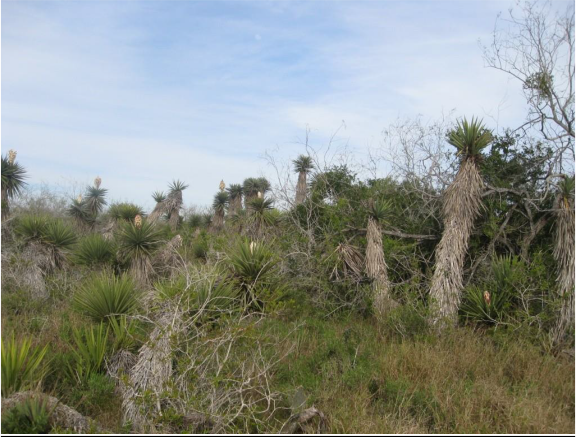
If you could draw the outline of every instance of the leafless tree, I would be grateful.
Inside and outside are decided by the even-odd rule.
[[[551,1],[535,2],[517,2],[517,8],[509,10],[506,18],[499,16],[496,22],[491,43],[484,47],[484,58],[487,66],[504,72],[521,82],[528,107],[527,120],[517,129],[527,133],[536,129],[556,150],[551,169],[557,172],[565,172],[566,165],[573,169],[574,149],[574,5],[568,6],[563,12],[556,10]]]

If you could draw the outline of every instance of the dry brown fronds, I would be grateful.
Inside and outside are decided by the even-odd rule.
[[[557,281],[558,293],[562,300],[560,311],[556,324],[551,333],[551,341],[554,346],[561,346],[570,328],[574,326],[575,261],[575,214],[573,204],[560,195],[557,200],[556,219],[556,225],[554,237],[554,246],[553,255],[557,264]]]
[[[298,181],[296,187],[296,191],[295,204],[298,205],[302,203],[306,199],[307,191],[307,173],[305,172],[300,172],[298,177]]]
[[[382,244],[382,235],[378,222],[372,217],[368,217],[367,236],[366,261],[366,272],[369,278],[372,279],[373,291],[373,302],[374,310],[379,318],[392,307],[398,305],[393,300],[391,296],[391,284],[388,277],[387,269]]]
[[[474,160],[468,159],[463,162],[453,182],[446,191],[443,201],[444,231],[442,238],[436,249],[436,263],[430,291],[432,314],[432,323],[439,326],[445,322],[451,324],[455,324],[460,303],[463,284],[463,274],[464,262],[468,247],[470,235],[481,206],[481,194],[484,183]]]

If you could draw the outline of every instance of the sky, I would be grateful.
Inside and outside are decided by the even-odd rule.
[[[420,116],[430,121],[454,109],[455,116],[482,116],[491,127],[519,126],[527,113],[520,85],[501,72],[483,67],[481,43],[488,43],[498,14],[513,5],[511,1],[425,1],[3,1],[1,7],[1,127],[2,153],[17,149],[19,162],[28,170],[30,186],[44,185],[64,191],[91,183],[99,175],[111,201],[133,201],[148,208],[153,207],[152,192],[165,189],[174,178],[190,184],[184,193],[184,204],[209,205],[222,178],[228,185],[252,176],[272,176],[262,154],[273,149],[280,159],[290,159],[305,151],[302,144],[308,125],[312,145],[323,145],[338,130],[337,139],[361,159],[372,149],[381,146],[382,130],[399,118]]]

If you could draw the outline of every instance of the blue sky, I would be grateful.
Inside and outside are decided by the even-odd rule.
[[[479,40],[488,43],[497,13],[513,5],[508,1],[306,1],[143,1],[33,1],[2,1],[2,150],[16,148],[20,162],[29,170],[31,184],[44,183],[61,189],[90,182],[99,174],[114,200],[132,200],[150,208],[152,191],[164,189],[176,177],[190,184],[183,197],[186,204],[209,205],[221,179],[231,184],[250,176],[271,175],[261,155],[274,147],[281,158],[294,157],[305,150],[300,143],[309,125],[313,144],[322,144],[345,122],[337,137],[362,158],[370,148],[379,147],[382,130],[397,118],[418,116],[431,120],[453,109],[456,115],[481,115],[492,126],[518,126],[525,116],[525,106],[519,85],[502,73],[484,68]]]

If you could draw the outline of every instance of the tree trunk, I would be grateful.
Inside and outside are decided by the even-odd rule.
[[[385,260],[382,244],[382,235],[379,225],[373,217],[368,218],[367,235],[366,262],[366,272],[368,277],[372,279],[373,293],[373,306],[377,317],[381,317],[389,310],[398,304],[390,297],[391,286],[387,272],[387,266]]]
[[[224,224],[224,210],[218,210],[216,211],[215,211],[212,223],[212,230],[217,231],[221,230]]]
[[[298,205],[302,203],[303,203],[306,198],[307,191],[306,176],[306,172],[301,172],[299,173],[298,182],[296,187],[296,191],[295,204]]]
[[[444,230],[441,241],[436,249],[436,262],[430,291],[432,324],[442,328],[446,324],[456,325],[463,284],[463,273],[464,263],[473,226],[481,205],[481,193],[483,182],[476,163],[470,159],[466,159],[462,164],[455,179],[446,191],[443,204]]]
[[[9,202],[7,190],[6,188],[2,188],[1,193],[1,219],[3,220],[8,217],[9,213]]]
[[[567,200],[562,197],[558,199],[556,215],[555,244],[553,255],[557,263],[557,282],[558,292],[562,301],[559,315],[556,324],[551,333],[553,346],[559,346],[563,344],[569,332],[570,328],[574,326],[575,256],[575,219],[574,206]]]

